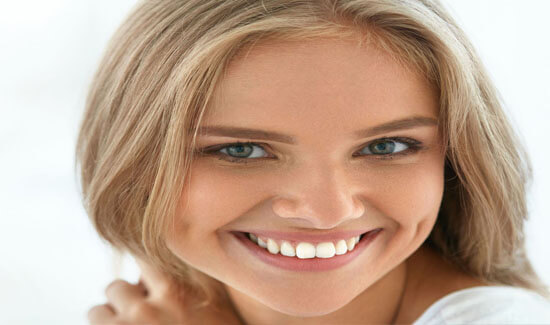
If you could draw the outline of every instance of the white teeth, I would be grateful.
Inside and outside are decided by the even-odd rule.
[[[296,255],[294,247],[289,243],[285,241],[283,241],[280,249],[282,255],[292,257]]]
[[[355,238],[356,237],[353,237],[351,238],[347,240],[346,239],[347,248],[348,246],[348,251],[354,250],[352,249],[354,248],[356,243]]]
[[[268,239],[267,242],[267,248],[270,253],[274,254],[278,254],[279,252],[279,246],[274,240],[270,239]]]
[[[258,238],[258,245],[263,248],[267,248],[267,243],[262,240],[262,239],[258,237],[257,240]]]
[[[319,243],[316,247],[315,252],[315,256],[321,258],[330,258],[334,256],[335,254],[335,247],[333,243],[331,242],[322,242],[324,243]]]
[[[315,248],[312,244],[308,243],[301,242],[297,245],[296,252],[297,257],[302,259],[313,258],[315,257]]]
[[[348,248],[345,240],[339,240],[336,245],[335,250],[336,250],[335,254],[337,255],[341,255],[345,254],[348,250]]]
[[[260,237],[251,233],[248,233],[248,238],[262,248],[266,248],[271,254],[280,254],[284,256],[293,257],[295,256],[301,259],[306,259],[318,257],[319,258],[330,258],[336,255],[342,255],[353,250],[360,239],[360,235],[358,236],[352,237],[346,240],[338,240],[335,245],[333,242],[323,242],[316,245],[305,242],[299,242],[295,249],[290,242],[283,240],[280,245],[274,240],[270,238],[261,239]]]

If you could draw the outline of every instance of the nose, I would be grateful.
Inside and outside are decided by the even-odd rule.
[[[283,190],[272,202],[272,207],[275,214],[283,218],[292,219],[295,225],[303,227],[321,229],[332,229],[353,219],[361,217],[365,212],[365,207],[345,174],[342,170],[326,166],[326,168],[306,168],[286,176],[288,180],[282,183]]]

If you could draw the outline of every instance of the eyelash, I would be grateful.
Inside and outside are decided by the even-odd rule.
[[[367,159],[390,160],[397,157],[410,155],[415,153],[424,148],[421,142],[410,138],[402,137],[384,137],[372,141],[362,146],[360,151],[374,143],[380,143],[393,141],[394,142],[404,144],[408,146],[407,148],[396,153],[384,154],[354,154],[353,157],[362,157],[366,156]],[[230,147],[242,145],[258,146],[259,147],[266,152],[269,152],[264,148],[270,146],[264,143],[250,142],[236,142],[234,143],[223,144],[206,147],[198,150],[198,153],[202,155],[207,155],[218,156],[220,160],[228,161],[234,163],[240,163],[244,164],[251,163],[267,159],[273,159],[273,157],[253,158],[241,158],[233,157],[227,154],[219,152],[221,150]]]

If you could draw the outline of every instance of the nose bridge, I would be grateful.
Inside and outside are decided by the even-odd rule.
[[[306,166],[287,175],[279,196],[273,201],[273,210],[279,217],[301,219],[307,223],[309,227],[324,229],[333,228],[348,220],[358,218],[364,213],[364,205],[356,194],[346,171],[329,164],[318,164]]]

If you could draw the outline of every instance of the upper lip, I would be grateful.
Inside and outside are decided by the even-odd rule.
[[[329,241],[335,241],[343,239],[345,240],[368,232],[380,229],[382,228],[375,228],[367,230],[363,229],[363,230],[334,231],[326,233],[316,233],[318,234],[303,232],[288,232],[265,230],[250,230],[245,232],[254,234],[258,236],[274,239],[283,240],[289,240],[298,242],[303,241],[313,243],[317,243]]]

